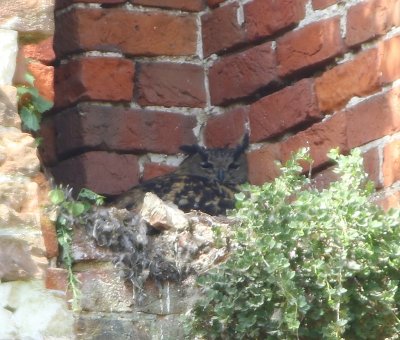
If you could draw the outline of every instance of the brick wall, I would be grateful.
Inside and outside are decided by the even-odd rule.
[[[213,148],[236,144],[248,127],[252,144],[248,154],[251,182],[258,184],[277,176],[274,160],[286,161],[291,152],[302,146],[310,146],[316,173],[329,179],[329,164],[325,155],[330,148],[340,147],[343,153],[360,146],[364,152],[366,168],[382,193],[380,200],[385,207],[395,204],[400,189],[397,155],[400,149],[400,0],[350,0],[346,1],[320,0],[207,0],[132,0],[74,1],[60,0],[56,2],[55,63],[55,108],[45,121],[42,129],[45,140],[41,153],[44,164],[51,168],[56,179],[80,187],[88,187],[105,194],[118,194],[139,181],[142,174],[147,178],[169,171],[179,163],[175,156],[180,145],[199,142]]]

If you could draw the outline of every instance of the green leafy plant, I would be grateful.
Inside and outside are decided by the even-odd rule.
[[[19,113],[22,121],[23,127],[26,130],[33,133],[38,131],[40,127],[40,122],[42,118],[42,114],[47,111],[51,108],[53,104],[45,99],[40,95],[38,90],[35,88],[34,84],[35,78],[29,73],[25,73],[25,79],[27,84],[17,86],[18,106]]]
[[[400,214],[398,210],[392,210],[386,213],[370,200],[373,189],[364,172],[360,153],[357,149],[348,156],[343,156],[334,150],[328,156],[337,163],[335,172],[340,175],[340,180],[331,184],[327,189],[317,190],[303,173],[299,162],[309,158],[306,150],[300,150],[282,169],[282,175],[275,180],[260,187],[246,186],[243,193],[237,195],[237,209],[234,215],[242,221],[234,228],[231,238],[234,250],[228,260],[198,279],[204,294],[191,311],[187,328],[192,338],[215,339],[394,339],[400,332],[399,308],[400,300]]]
[[[58,242],[61,248],[61,260],[67,270],[69,288],[72,294],[72,307],[74,311],[79,309],[80,294],[79,282],[73,271],[72,239],[73,225],[80,223],[84,220],[85,214],[92,210],[93,205],[102,205],[104,202],[104,197],[99,195],[88,189],[82,189],[75,200],[72,195],[72,189],[59,187],[49,191],[49,196],[51,204],[50,210],[52,218],[56,225]]]

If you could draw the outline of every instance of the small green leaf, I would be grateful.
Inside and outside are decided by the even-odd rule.
[[[40,127],[38,118],[34,112],[30,110],[26,107],[22,107],[20,111],[20,113],[21,119],[25,128],[32,131],[38,131]]]
[[[85,205],[83,203],[79,202],[74,202],[71,206],[71,211],[73,215],[74,216],[78,216],[83,215],[81,214],[85,212]]]
[[[26,72],[24,76],[25,80],[29,83],[27,84],[31,85],[33,88],[35,79],[33,75],[27,72],[27,74]]]
[[[43,97],[39,96],[36,96],[32,98],[32,103],[37,111],[40,113],[43,113],[51,109],[53,105],[50,101],[45,100]]]
[[[52,204],[57,205],[58,205],[65,201],[65,194],[63,190],[59,189],[54,189],[49,192],[49,197]]]

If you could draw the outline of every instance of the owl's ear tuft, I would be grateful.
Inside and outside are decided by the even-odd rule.
[[[236,160],[249,146],[249,136],[247,132],[243,137],[241,144],[239,145],[235,148],[234,157]]]
[[[185,153],[191,156],[197,153],[203,158],[207,158],[206,148],[205,150],[205,148],[195,144],[191,145],[184,145],[180,146],[180,150],[181,150]]]

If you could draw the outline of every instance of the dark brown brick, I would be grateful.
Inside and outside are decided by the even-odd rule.
[[[181,16],[167,13],[127,11],[123,9],[83,9],[79,8],[63,14],[56,20],[55,43],[55,50],[58,57],[75,52],[93,50],[125,53],[129,55],[142,56],[150,56],[167,55],[171,56],[190,55],[195,55],[197,47],[197,27],[195,17],[186,15]]]
[[[249,116],[251,135],[251,141],[256,142],[276,136],[292,128],[305,123],[320,120],[322,116],[319,111],[314,88],[314,83],[313,79],[304,79],[292,86],[287,87],[281,90],[263,98],[250,106],[249,111]]]
[[[211,101],[212,105],[221,105],[250,95],[256,91],[272,83],[277,80],[276,60],[274,51],[270,42],[268,42],[239,53],[222,58],[209,69],[209,78]]]
[[[238,22],[238,18],[237,13],[239,6],[236,2],[213,10],[212,12],[204,14],[201,18],[202,22],[202,28],[203,50],[204,56],[208,56],[214,53],[219,53],[238,44],[245,42],[245,33],[244,31]]]
[[[254,0],[244,5],[245,24],[247,36],[250,40],[255,40],[274,34],[279,31],[294,26],[305,17],[305,0]]]
[[[175,167],[163,164],[153,163],[145,163],[143,172],[142,181],[144,181],[157,177],[173,172],[177,168]]]
[[[158,105],[168,107],[174,106],[203,107],[206,105],[205,78],[203,67],[192,64],[164,63],[145,63],[140,65],[140,70],[138,78],[138,103],[143,106],[150,105]]]
[[[111,195],[116,195],[120,194],[138,183],[139,173],[138,158],[133,155],[125,155],[100,151],[88,152],[61,162],[50,170],[57,184],[70,185],[77,193],[81,188],[86,188],[100,194]]]
[[[80,105],[56,115],[55,127],[57,132],[57,145],[58,153],[62,155],[85,149],[97,149],[124,152],[149,152],[173,154],[179,152],[180,145],[196,143],[192,129],[196,126],[196,118],[173,113],[151,111],[136,109],[126,109],[119,107],[108,107],[91,104]]]
[[[122,101],[129,102],[133,99],[133,88],[134,66],[132,62],[128,60],[119,58],[112,58],[94,57],[92,58],[86,58],[72,61],[62,65],[56,69],[55,78],[55,106],[58,108],[67,106],[82,101],[109,101],[118,102]]]

